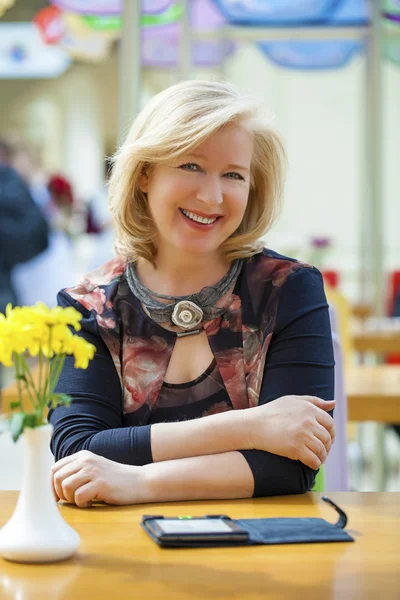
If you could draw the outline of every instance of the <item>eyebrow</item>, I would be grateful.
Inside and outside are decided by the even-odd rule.
[[[246,172],[250,172],[248,168],[241,165],[235,164],[229,164],[225,167],[228,168],[236,169],[241,170]],[[206,160],[206,156],[202,154],[193,152],[195,153],[190,153],[189,156],[196,158],[200,158]]]

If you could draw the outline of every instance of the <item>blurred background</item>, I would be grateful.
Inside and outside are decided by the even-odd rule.
[[[189,78],[223,78],[263,101],[284,141],[290,161],[283,214],[264,242],[276,251],[314,264],[323,272],[337,338],[337,394],[341,396],[339,413],[342,435],[330,470],[340,474],[336,483],[330,483],[327,465],[326,488],[365,490],[400,490],[400,186],[398,178],[400,138],[400,0],[0,0],[0,162],[14,168],[25,182],[50,231],[48,248],[14,265],[10,278],[18,304],[34,304],[38,299],[54,306],[57,291],[113,256],[112,234],[107,207],[108,157],[113,154],[139,109],[155,94],[175,82]],[[10,462],[5,466],[6,441],[0,437],[0,489],[16,489],[19,485],[21,459],[17,451],[9,449]]]

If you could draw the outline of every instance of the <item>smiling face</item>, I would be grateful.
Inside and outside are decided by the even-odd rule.
[[[248,200],[250,185],[250,169],[253,152],[253,136],[245,129],[237,125],[229,125],[220,129],[195,149],[181,156],[171,164],[154,166],[147,175],[141,175],[138,183],[141,190],[147,194],[149,209],[157,230],[156,246],[158,252],[183,252],[194,255],[218,255],[221,244],[239,227],[245,212]]]

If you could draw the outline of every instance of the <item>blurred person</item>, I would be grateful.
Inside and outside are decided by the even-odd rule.
[[[20,301],[12,281],[12,270],[19,263],[24,263],[46,250],[48,243],[48,227],[42,213],[33,200],[24,181],[10,165],[12,154],[10,149],[5,141],[0,140],[0,313],[4,313],[8,304],[17,305]],[[1,370],[0,372],[0,389],[1,387]]]
[[[59,305],[75,307],[82,315],[82,337],[96,345],[96,354],[88,369],[78,373],[67,356],[56,391],[72,395],[72,404],[49,410],[49,420],[54,428],[51,447],[57,461],[53,468],[53,488],[58,498],[86,508],[94,501],[118,504],[206,499],[221,499],[304,493],[312,487],[317,471],[329,453],[335,435],[332,415],[334,391],[334,361],[329,315],[321,274],[313,267],[264,248],[261,240],[278,214],[283,181],[284,153],[280,140],[252,99],[239,95],[229,83],[190,80],[171,87],[154,97],[139,115],[115,159],[110,184],[110,205],[116,232],[116,257],[59,294]]]
[[[73,249],[70,240],[73,201],[72,187],[63,177],[58,175],[48,178],[41,166],[40,153],[31,145],[15,138],[10,144],[11,154],[10,160],[12,165],[25,181],[29,188],[32,197],[40,209],[49,226],[49,241],[47,249],[39,255],[24,263],[15,266],[12,273],[13,284],[21,304],[32,305],[40,300],[49,306],[55,306],[57,293],[66,280],[72,283],[75,277]]]
[[[4,312],[7,303],[17,304],[18,299],[12,285],[11,276],[12,269],[16,264],[25,262],[38,255],[46,249],[48,244],[48,228],[45,220],[40,210],[36,205],[31,196],[28,187],[19,175],[10,165],[12,154],[7,144],[0,140],[0,312]]]

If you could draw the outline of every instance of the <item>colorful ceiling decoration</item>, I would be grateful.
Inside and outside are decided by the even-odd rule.
[[[263,24],[269,25],[274,24],[300,24],[320,21],[325,19],[328,14],[337,6],[340,0],[231,0],[214,0],[215,4],[219,7],[224,17],[232,23],[244,25],[255,25],[259,26]]]
[[[65,31],[65,24],[63,16],[63,11],[55,6],[48,6],[38,12],[34,18],[34,22],[38,29],[42,39],[47,44],[54,44],[60,41]]]
[[[382,0],[382,11],[384,16],[390,20],[397,22],[400,22],[400,0]]]
[[[69,53],[74,59],[92,62],[100,62],[107,58],[111,50],[112,42],[120,35],[115,31],[98,31],[89,26],[82,20],[81,15],[71,12],[64,12],[65,31],[59,43],[61,47]]]
[[[337,40],[328,40],[324,41],[314,40],[309,41],[297,41],[261,42],[258,44],[260,48],[268,57],[273,62],[281,67],[300,70],[321,70],[336,69],[345,66],[356,54],[361,53],[364,49],[364,43],[359,41]]]
[[[340,39],[294,41],[289,39],[270,42],[259,42],[258,46],[268,58],[281,67],[292,69],[313,70],[324,70],[341,68],[347,65],[354,56],[363,52],[364,48],[364,41]],[[358,25],[368,23],[367,4],[365,0],[335,0],[324,15],[319,15],[324,17],[320,24],[334,28],[339,26]],[[299,8],[303,3],[297,0]]]
[[[172,68],[179,64],[179,50],[181,30],[180,18],[176,18],[169,24],[150,24],[149,20],[142,31],[142,60],[144,65],[148,67],[159,67]],[[197,66],[214,66],[219,64],[234,51],[236,44],[216,39],[204,41],[198,40],[192,41],[192,62]],[[226,22],[221,13],[216,7],[212,0],[191,0],[190,20],[191,30],[199,32],[205,30],[209,31],[216,30]],[[170,9],[171,12],[174,5]]]
[[[331,26],[354,26],[367,24],[369,20],[369,13],[368,0],[339,0],[330,12],[326,16],[324,23]]]
[[[295,40],[290,38],[290,28],[298,26],[331,27],[361,26],[369,23],[368,0],[190,0],[190,25],[193,32],[214,31],[227,24],[245,27],[276,26],[288,27],[288,39],[255,42],[265,56],[279,66],[290,69],[318,70],[340,68],[346,65],[364,50],[364,42],[359,39]],[[58,43],[75,57],[84,60],[102,60],[108,55],[113,41],[120,36],[122,25],[121,9],[123,0],[51,0],[52,6],[40,11],[35,20],[44,41],[51,44]],[[179,64],[182,7],[179,0],[142,0],[142,62],[144,66],[172,68]],[[192,63],[197,66],[216,66],[235,50],[236,46],[233,33],[232,40],[212,39],[192,41]],[[394,27],[400,27],[400,0],[382,0],[382,11],[386,23],[392,23]],[[383,40],[384,55],[392,61],[399,62],[398,56],[400,43],[399,36],[391,35]]]
[[[16,22],[0,22],[0,78],[24,79],[29,78],[55,78],[62,74],[69,66],[71,62],[70,56],[59,47],[46,45],[42,40],[37,27],[32,23]]]
[[[122,0],[49,0],[51,4],[52,4],[63,10],[70,11],[86,15],[95,15],[99,16],[104,15],[118,15],[121,13],[122,5]],[[171,2],[171,0],[141,0],[142,8],[142,12],[148,14],[153,14],[160,13],[167,9]]]
[[[141,16],[141,26],[152,26],[167,25],[179,21],[182,15],[182,5],[178,2],[169,6],[164,12],[155,14],[149,14],[143,13]],[[82,15],[82,18],[86,24],[95,29],[101,31],[117,31],[121,29],[122,25],[122,16],[104,16]]]
[[[142,33],[142,61],[144,66],[148,67],[171,68],[175,67],[179,65],[179,48],[178,33],[175,28],[171,28],[167,29],[163,28],[165,30],[157,32],[144,30]],[[236,45],[232,42],[223,43],[220,41],[196,41],[192,43],[192,63],[197,66],[210,67],[218,65],[228,56],[233,53]]]

